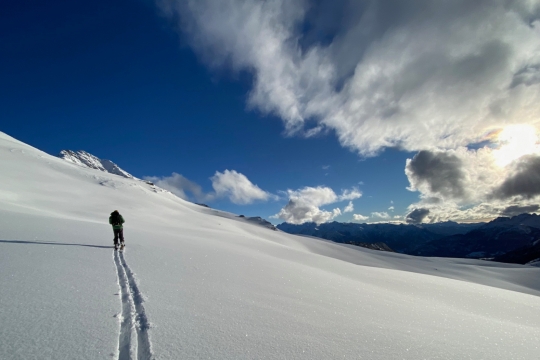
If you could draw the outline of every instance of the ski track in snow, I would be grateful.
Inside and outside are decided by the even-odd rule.
[[[120,290],[122,309],[121,314],[119,314],[120,322],[120,328],[118,346],[118,360],[150,360],[154,359],[148,332],[150,326],[145,311],[143,304],[144,300],[137,284],[133,273],[127,264],[123,253],[115,250],[113,254],[113,259],[117,270],[118,282]]]

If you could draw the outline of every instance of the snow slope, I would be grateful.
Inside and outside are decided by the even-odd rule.
[[[121,176],[126,178],[135,179],[136,178],[122,169],[112,161],[104,159],[100,159],[97,157],[82,150],[78,151],[66,150],[62,150],[59,155],[59,157],[65,160],[81,166],[102,171]]]
[[[378,252],[270,230],[233,215],[192,204],[143,182],[79,166],[48,155],[0,132],[0,358],[5,359],[407,359],[538,359],[540,326],[540,268],[460,259],[418,258],[398,254]],[[125,216],[126,253],[119,255],[112,250],[112,232],[107,222],[108,214],[116,208]]]

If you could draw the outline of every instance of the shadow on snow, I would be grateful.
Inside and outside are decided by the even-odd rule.
[[[0,240],[0,243],[4,243],[25,244],[31,244],[52,245],[77,246],[88,247],[106,249],[111,249],[115,247],[113,246],[105,246],[99,245],[85,244],[67,243],[55,242],[39,241],[35,241],[13,240]]]

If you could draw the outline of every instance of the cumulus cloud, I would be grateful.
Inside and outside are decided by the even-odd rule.
[[[207,201],[212,199],[214,195],[204,193],[201,186],[180,174],[173,172],[171,176],[160,177],[150,176],[144,177],[144,179],[152,182],[156,185],[173,193],[183,199],[190,200],[192,199],[201,202]]]
[[[274,197],[274,196],[255,185],[244,175],[233,170],[226,170],[221,174],[218,170],[212,178],[211,176],[212,186],[217,197],[228,197],[231,202],[242,205],[246,204],[250,204],[256,201],[266,201]]]
[[[364,216],[360,214],[353,214],[353,219],[356,221],[364,221],[369,219],[369,216]]]
[[[222,173],[218,171],[211,179],[214,191],[205,193],[200,185],[190,180],[178,173],[174,173],[170,176],[161,177],[149,176],[143,178],[146,180],[151,181],[158,186],[162,188],[170,191],[174,194],[186,200],[193,200],[199,202],[209,202],[219,198],[228,198],[231,202],[241,205],[250,204],[256,201],[266,201],[270,199],[277,199],[277,196],[271,194],[261,189],[255,185],[244,175],[233,170],[226,170]]]
[[[540,209],[540,205],[534,204],[536,205],[520,206],[510,206],[508,207],[502,211],[501,215],[510,217],[518,215],[524,213],[529,213],[536,212]]]
[[[495,196],[499,198],[509,198],[514,196],[518,196],[526,198],[532,198],[540,194],[540,156],[533,155],[522,157],[515,165],[514,171],[495,191]]]
[[[417,153],[413,158],[407,160],[405,171],[411,185],[410,190],[420,190],[424,193],[429,193],[433,196],[440,196],[448,198],[462,198],[465,194],[465,190],[463,185],[464,177],[464,173],[462,169],[462,161],[455,155],[449,152],[435,152],[423,150]]]
[[[492,201],[488,202],[482,202],[472,206],[462,207],[453,202],[447,202],[426,208],[430,212],[421,221],[427,223],[448,221],[465,222],[488,222],[499,216],[512,216],[527,212],[536,212],[535,209],[538,203],[531,201],[522,201],[518,202],[514,201]],[[415,206],[422,205],[422,202],[409,205],[409,212],[415,211]],[[413,221],[417,221],[417,218],[413,217]]]
[[[325,3],[295,0],[158,0],[165,14],[180,21],[180,26],[187,40],[206,63],[215,68],[225,68],[252,73],[254,80],[248,104],[264,113],[272,113],[281,117],[288,133],[310,136],[325,129],[334,130],[342,144],[365,155],[375,155],[381,148],[398,146],[406,150],[449,149],[475,142],[488,130],[515,122],[537,124],[540,113],[540,8],[537,2],[526,0],[493,0],[433,2],[414,0],[403,2],[392,0],[336,1],[327,9]]]
[[[523,154],[504,158],[489,147],[471,150],[471,146],[485,141],[493,145],[493,137],[511,124],[528,124],[536,130],[540,125],[540,6],[536,0],[460,0],[443,2],[380,0],[337,0],[333,2],[297,0],[157,0],[164,13],[178,23],[184,37],[206,64],[214,69],[250,72],[253,76],[253,85],[248,97],[248,106],[265,114],[274,114],[281,118],[288,135],[312,136],[321,132],[336,135],[342,145],[364,156],[374,156],[387,146],[419,153],[405,165],[411,190],[420,192],[420,201],[408,209],[425,208],[430,210],[427,220],[493,217],[512,204],[522,206],[540,194],[540,190],[529,179],[535,176],[534,163],[510,172],[503,167]],[[526,200],[514,204],[516,196]]]
[[[341,195],[337,195],[331,188],[322,186],[316,187],[307,187],[297,190],[288,190],[286,193],[289,198],[288,204],[280,210],[280,212],[272,216],[272,218],[278,218],[293,224],[301,224],[307,222],[314,222],[318,224],[329,221],[342,214],[340,209],[336,208],[330,211],[320,209],[321,206],[332,204],[340,201],[356,199],[361,197],[361,193],[355,188],[343,190]]]
[[[373,218],[388,219],[390,218],[390,215],[386,212],[372,212],[371,215]]]
[[[540,194],[540,189],[537,184],[540,180],[539,153],[534,153],[537,148],[531,148],[534,154],[519,156],[520,152],[515,153],[514,148],[522,142],[522,138],[517,137],[511,144],[500,143],[494,138],[491,146],[486,146],[476,149],[461,147],[454,150],[447,150],[443,156],[443,151],[431,152],[429,158],[437,158],[432,167],[441,171],[422,171],[430,165],[420,166],[412,166],[415,162],[414,158],[407,161],[405,172],[410,182],[409,190],[415,190],[420,192],[420,201],[409,206],[409,211],[419,208],[426,208],[431,211],[423,221],[488,221],[500,215],[503,210],[510,206],[527,206],[534,202]],[[502,160],[509,163],[501,167]],[[509,157],[515,159],[508,162]]]
[[[346,213],[355,211],[354,210],[354,206],[351,200],[348,205],[344,208],[343,212]]]
[[[388,209],[388,210],[393,212],[395,210],[394,206],[390,206]]]
[[[332,211],[325,211],[315,206],[304,203],[300,200],[295,200],[291,199],[286,206],[282,208],[278,214],[272,216],[272,218],[278,218],[292,224],[301,224],[307,222],[313,222],[320,224],[331,220],[341,214],[339,208],[337,208]]]
[[[410,224],[418,224],[423,222],[423,221],[427,216],[430,212],[430,210],[425,208],[421,208],[419,209],[415,209],[408,214],[406,216],[406,222]]]
[[[362,193],[355,187],[352,188],[343,190],[342,193],[338,198],[339,201],[348,200],[352,200],[360,198],[362,195]]]

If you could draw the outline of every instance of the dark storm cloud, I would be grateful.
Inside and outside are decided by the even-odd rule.
[[[500,187],[494,191],[494,197],[502,199],[509,198],[513,196],[520,196],[526,198],[531,198],[540,195],[540,156],[526,156],[517,165],[515,173],[506,179]]]
[[[406,222],[410,224],[418,224],[422,222],[428,214],[429,214],[430,210],[425,208],[418,208],[420,209],[415,209],[408,214],[406,216]]]
[[[413,188],[418,189],[426,187],[430,193],[452,198],[462,198],[466,195],[463,184],[464,176],[462,169],[462,161],[456,156],[452,154],[443,152],[419,151],[413,158],[408,160],[405,171]]]
[[[501,215],[510,217],[518,215],[525,213],[529,213],[539,211],[540,207],[539,205],[535,205],[521,206],[513,205],[515,206],[510,206],[504,209],[501,213]]]

